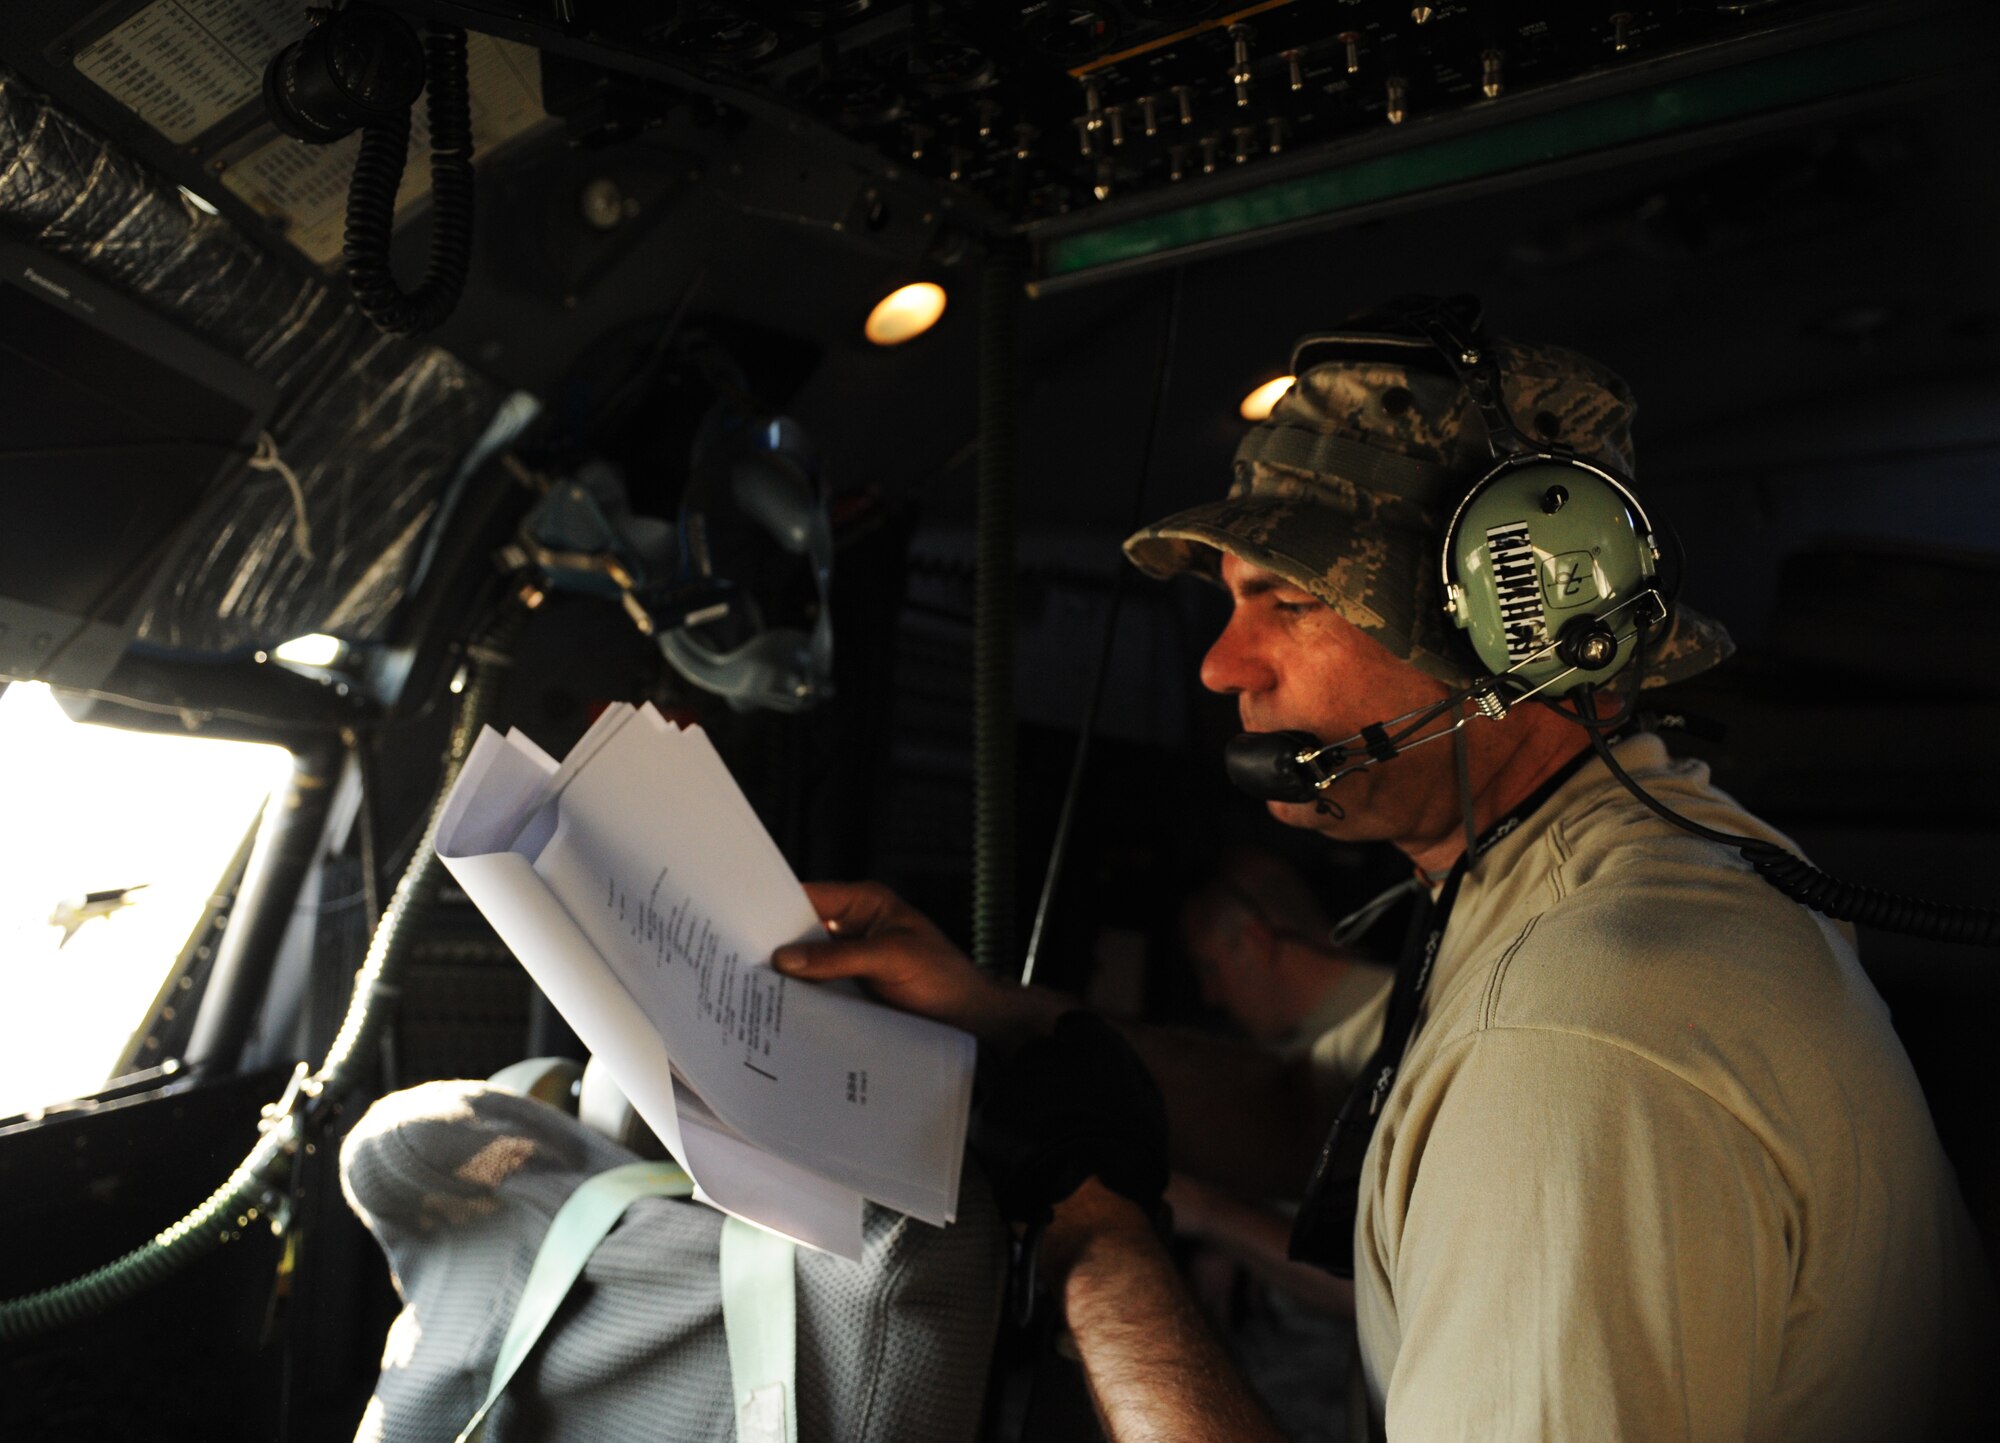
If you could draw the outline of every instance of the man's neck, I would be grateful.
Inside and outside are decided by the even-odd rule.
[[[1481,781],[1475,777],[1472,807],[1474,833],[1481,833],[1530,797],[1589,743],[1578,731],[1566,726],[1560,731],[1533,731],[1501,759]],[[1434,881],[1442,880],[1466,849],[1462,797],[1447,826],[1432,839],[1412,845],[1398,844],[1421,874]]]

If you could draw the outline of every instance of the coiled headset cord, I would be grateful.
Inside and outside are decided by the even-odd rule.
[[[1776,843],[1710,829],[1676,813],[1641,788],[1616,760],[1606,740],[1607,726],[1597,718],[1594,697],[1588,689],[1578,689],[1578,710],[1596,753],[1619,782],[1657,816],[1695,835],[1737,849],[1754,870],[1782,894],[1831,918],[1940,941],[1980,946],[2000,946],[2000,913],[1993,909],[1908,897],[1836,879]]]
[[[403,334],[433,330],[451,313],[463,290],[469,270],[474,206],[473,142],[470,116],[467,44],[464,30],[436,27],[425,39],[426,81],[431,138],[431,242],[426,278],[413,293],[401,290],[389,263],[396,199],[411,138],[409,113],[364,128],[348,197],[343,258],[351,293],[357,307],[384,333]]]

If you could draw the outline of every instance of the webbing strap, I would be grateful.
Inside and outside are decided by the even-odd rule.
[[[721,1294],[736,1414],[738,1443],[797,1443],[795,1246],[791,1241],[731,1216],[723,1225],[720,1250]]]
[[[498,1354],[484,1402],[458,1435],[456,1443],[472,1439],[576,1281],[597,1246],[634,1201],[650,1196],[686,1197],[692,1192],[692,1182],[680,1168],[669,1162],[638,1162],[617,1167],[589,1178],[572,1193],[551,1221]]]
[[[1249,432],[1238,447],[1235,459],[1240,462],[1261,461],[1316,473],[1335,475],[1368,490],[1387,491],[1418,503],[1437,504],[1453,494],[1452,473],[1441,466],[1382,450],[1336,434],[1301,426],[1268,423]],[[1462,478],[1456,489],[1463,491]]]

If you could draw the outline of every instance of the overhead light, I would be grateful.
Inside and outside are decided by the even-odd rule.
[[[1253,422],[1260,422],[1267,418],[1280,398],[1291,388],[1296,378],[1291,375],[1283,375],[1260,385],[1247,394],[1240,403],[1239,412],[1243,419]]]
[[[308,634],[287,641],[274,649],[271,656],[277,661],[294,665],[319,668],[330,667],[342,654],[345,645],[337,638],[322,634]]]
[[[864,333],[871,342],[884,347],[901,344],[927,331],[938,321],[946,308],[946,294],[942,287],[932,282],[918,282],[902,286],[888,294],[873,307],[864,325]]]

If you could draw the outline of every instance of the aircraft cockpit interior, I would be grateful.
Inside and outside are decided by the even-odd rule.
[[[2000,14],[1978,0],[326,0],[30,0],[0,14],[0,1439],[283,1443],[670,1439],[786,1443],[1121,1443],[1132,1439],[1972,1438],[1999,1405],[2000,1154],[1986,1024],[2000,1001],[2000,647],[1984,618],[2000,573]]]

